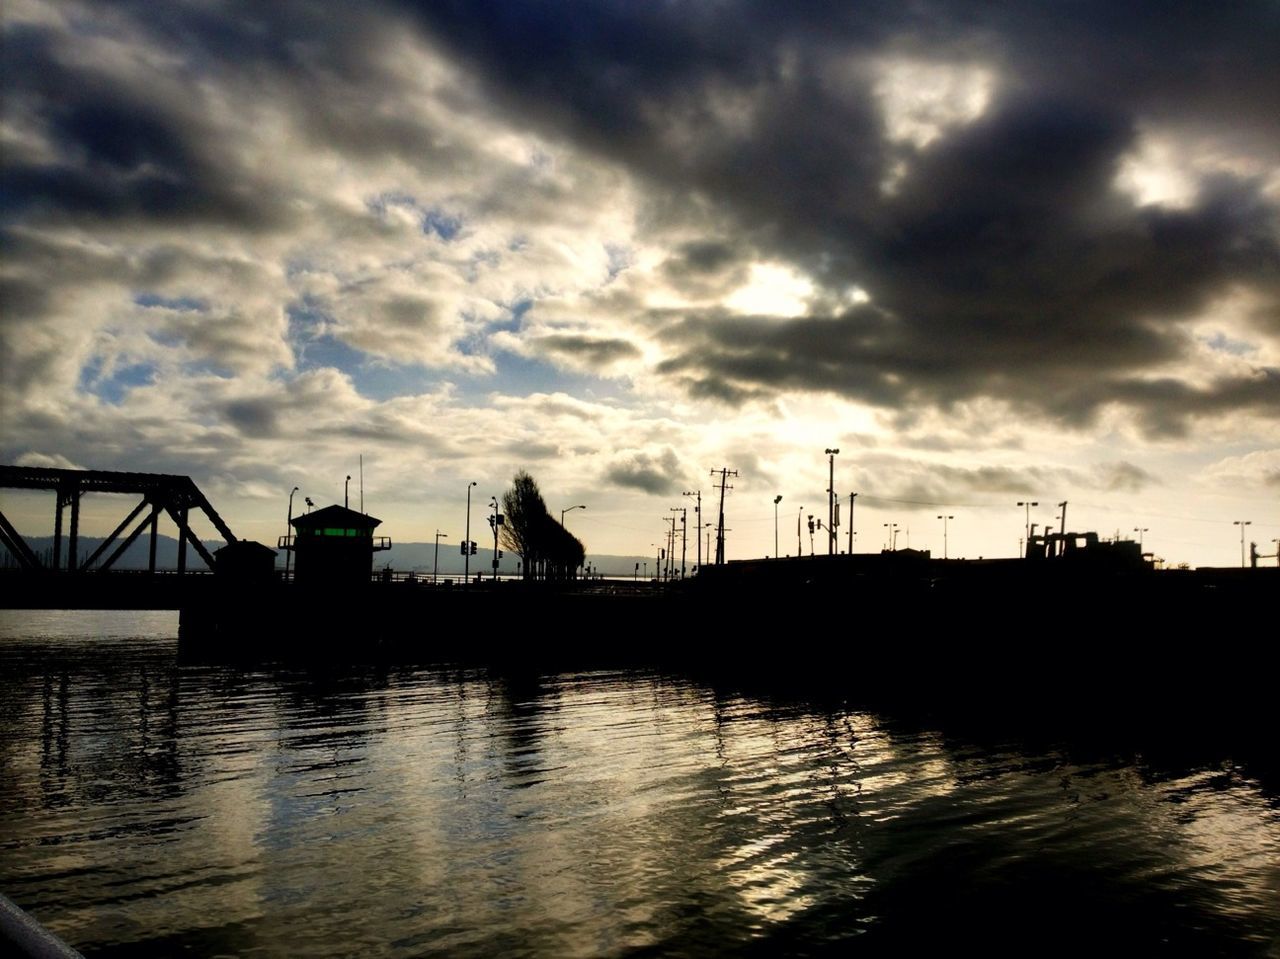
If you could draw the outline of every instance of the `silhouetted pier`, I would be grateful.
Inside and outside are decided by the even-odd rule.
[[[179,609],[183,647],[212,656],[294,656],[337,659],[370,657],[438,661],[610,664],[704,664],[777,676],[827,674],[832,663],[854,655],[862,668],[880,667],[885,675],[918,674],[922,655],[936,677],[996,675],[1002,665],[1030,656],[1053,658],[1056,673],[1084,675],[1129,656],[1120,674],[1135,677],[1172,661],[1172,642],[1204,649],[1195,665],[1238,669],[1274,630],[1280,569],[1154,570],[1136,543],[1100,541],[1092,532],[1038,538],[1024,558],[990,560],[938,559],[918,550],[736,561],[704,568],[691,580],[674,582],[481,580],[434,585],[427,577],[372,570],[372,556],[391,541],[373,533],[382,521],[335,504],[292,519],[293,532],[277,544],[295,559],[292,577],[276,569],[277,550],[237,539],[189,477],[3,467],[0,482],[11,487],[57,491],[53,561],[44,563],[1,514],[0,530],[19,567],[0,571],[0,604],[12,608]],[[78,554],[79,498],[87,492],[133,493],[141,498],[108,538],[81,561]],[[188,570],[180,545],[178,570],[155,569],[155,526],[162,512],[179,524],[180,537],[211,569]],[[126,548],[149,529],[151,570],[122,570],[114,565]],[[189,517],[201,510],[227,542],[212,551],[191,531]],[[60,549],[64,511],[71,513],[66,553]]]

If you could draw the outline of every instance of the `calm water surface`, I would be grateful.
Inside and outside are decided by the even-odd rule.
[[[839,704],[772,700],[669,675],[597,672],[536,676],[435,668],[247,669],[178,663],[173,614],[0,613],[0,889],[87,955],[352,956],[894,955],[919,949],[984,950],[988,954],[1280,955],[1280,801],[1272,769],[1223,745],[1194,755],[1030,737],[1018,728],[970,733]]]

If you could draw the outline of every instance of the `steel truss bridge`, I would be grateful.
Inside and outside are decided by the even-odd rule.
[[[156,573],[157,525],[162,512],[169,517],[178,529],[178,573],[186,573],[187,549],[192,548],[211,570],[215,563],[211,552],[192,530],[189,522],[193,509],[203,513],[229,545],[237,538],[189,476],[93,470],[78,470],[0,465],[0,489],[38,490],[55,492],[54,539],[51,561],[46,565],[0,509],[0,540],[23,570],[81,573],[109,571],[143,532],[149,530],[149,571]],[[81,498],[85,493],[109,493],[140,496],[140,500],[100,545],[82,559],[79,554],[79,525]],[[64,551],[64,519],[67,526]]]

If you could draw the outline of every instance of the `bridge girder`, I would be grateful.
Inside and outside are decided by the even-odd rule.
[[[70,518],[66,569],[81,572],[90,570],[137,517],[150,505],[151,511],[97,569],[110,569],[149,524],[151,529],[150,570],[155,571],[156,522],[161,512],[168,515],[178,529],[179,547],[179,572],[184,571],[188,544],[211,569],[214,563],[212,554],[190,527],[189,515],[192,510],[201,511],[229,544],[237,538],[191,478],[183,475],[13,466],[3,465],[0,469],[0,488],[54,491],[56,495],[54,541],[52,569],[62,569],[63,510],[70,506]],[[81,495],[89,492],[139,494],[143,499],[83,564],[78,562],[79,512]],[[0,541],[23,567],[35,569],[46,567],[0,510]]]

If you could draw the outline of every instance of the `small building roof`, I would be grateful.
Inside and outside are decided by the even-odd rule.
[[[272,557],[277,556],[277,551],[259,542],[246,540],[236,540],[214,551],[215,557],[221,557],[224,553],[227,557],[248,556],[255,554],[262,555],[268,554]]]
[[[381,524],[381,520],[353,510],[335,505],[331,505],[293,518],[292,525],[297,529],[327,528],[329,527],[371,530]]]

